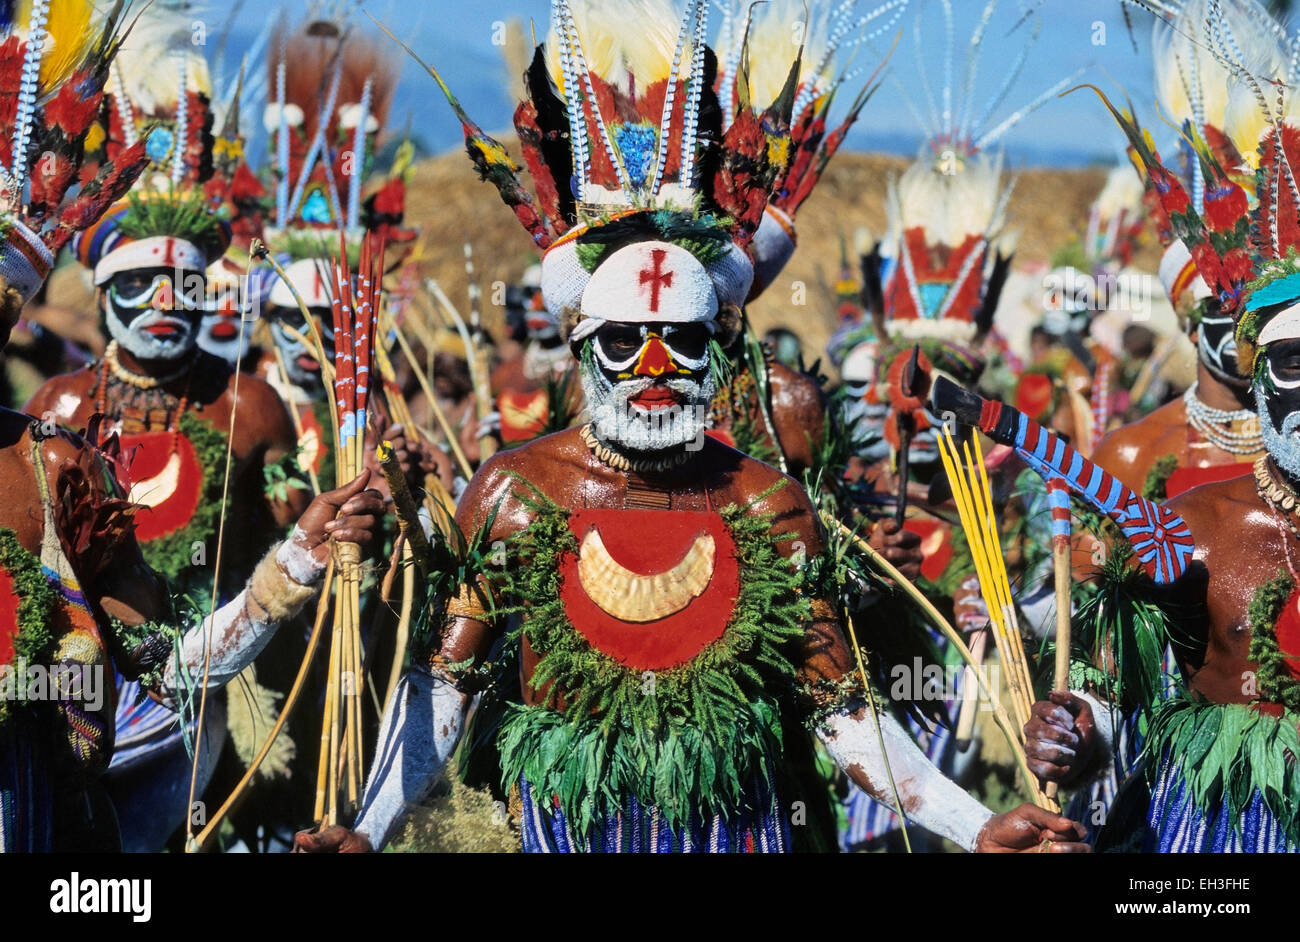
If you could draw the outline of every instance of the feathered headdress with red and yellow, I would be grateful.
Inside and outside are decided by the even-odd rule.
[[[50,272],[55,255],[75,234],[91,224],[132,185],[145,163],[143,147],[125,150],[107,162],[87,158],[87,151],[95,151],[98,117],[111,62],[119,50],[126,4],[119,0],[100,13],[89,0],[27,0],[23,2],[0,2],[0,234],[0,276],[28,300]]]
[[[747,298],[754,271],[748,249],[766,209],[790,167],[793,91],[762,111],[740,108],[726,130],[716,92],[717,58],[707,44],[708,0],[687,0],[684,12],[665,0],[553,0],[550,36],[537,48],[525,76],[527,98],[515,111],[515,126],[536,193],[530,192],[506,151],[467,115],[435,70],[430,69],[463,124],[467,149],[482,178],[492,182],[543,253],[542,292],[549,311],[580,340],[600,318],[600,311],[636,320],[711,320],[724,308],[738,308]],[[791,90],[797,81],[798,48],[792,48],[784,72]],[[737,94],[749,100],[748,75],[740,75]]]
[[[831,107],[841,86],[860,77],[864,67],[852,67],[859,47],[894,28],[905,12],[909,0],[890,0],[862,10],[858,0],[826,0],[808,3],[801,0],[772,0],[758,5],[733,0],[724,9],[724,20],[717,44],[723,55],[716,92],[723,109],[723,127],[730,127],[739,112],[756,106],[764,108],[791,95],[788,159],[752,243],[756,272],[749,300],[753,300],[778,275],[793,254],[797,241],[795,218],[877,86],[872,75],[856,95],[839,124],[828,131]],[[789,67],[792,54],[799,54],[797,70],[791,75]]]

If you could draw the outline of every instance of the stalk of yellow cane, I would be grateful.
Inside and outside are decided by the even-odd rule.
[[[980,581],[981,592],[985,599],[1011,696],[1012,715],[1016,721],[1017,741],[1023,747],[1023,727],[1029,718],[1032,705],[1032,687],[998,534],[987,477],[983,473],[983,457],[977,443],[978,464],[967,447],[959,451],[950,431],[945,428],[940,440],[940,454],[952,485],[954,497]],[[1031,793],[1035,804],[1054,811],[1056,803],[1045,794],[1035,778],[1031,778]]]
[[[975,667],[976,663],[961,636],[915,585],[866,541],[828,511],[822,510],[818,514],[824,525],[843,534],[863,556],[877,574],[893,581],[917,606],[936,629],[952,644],[954,649],[968,666]],[[1032,795],[1037,794],[1037,780],[1028,767],[1020,734],[979,671],[975,671],[976,681],[989,703],[995,723],[1004,735],[1028,791]]]
[[[473,471],[459,443],[458,437],[438,403],[437,398],[430,383],[418,367],[417,360],[401,328],[390,321],[389,326],[405,356],[412,365],[412,369],[425,395],[430,407],[465,478],[469,480],[473,475]]]

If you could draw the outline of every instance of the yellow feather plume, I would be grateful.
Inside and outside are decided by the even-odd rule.
[[[811,74],[824,57],[831,11],[829,3],[807,3],[803,0],[770,0],[766,3],[754,5],[748,36],[748,47],[750,66],[750,83],[753,101],[763,106],[775,101],[782,91],[785,81],[802,45],[803,55],[798,81],[800,85],[812,84],[824,88],[832,81],[833,62],[827,62],[821,74]],[[734,35],[730,42],[738,45],[743,39],[744,5],[735,15]]]
[[[46,36],[39,80],[42,91],[56,88],[72,74],[86,59],[99,35],[99,30],[91,28],[92,20],[98,19],[91,0],[51,0],[46,22]],[[31,1],[22,3],[21,23],[29,22]]]
[[[1258,0],[1217,0],[1218,15],[1211,20],[1212,0],[1189,0],[1171,22],[1157,21],[1153,33],[1156,94],[1166,118],[1177,125],[1196,117],[1195,99],[1199,99],[1202,121],[1226,133],[1253,168],[1260,134],[1268,121],[1248,83],[1237,74],[1230,62],[1238,61],[1265,91],[1272,108],[1275,93],[1268,83],[1285,77],[1289,59],[1278,33],[1279,26]],[[1234,49],[1221,49],[1225,36],[1231,36]]]
[[[190,3],[170,4],[155,1],[141,13],[123,44],[113,66],[119,74],[124,91],[141,118],[166,115],[174,113],[178,97],[180,68],[175,57],[184,56],[187,90],[212,96],[211,79],[206,60],[194,43],[193,30],[199,8]]]
[[[684,6],[665,0],[571,0],[570,4],[582,51],[590,71],[619,88],[628,89],[634,79],[637,90],[667,78],[671,69],[678,33],[684,13]],[[556,24],[552,23],[546,46],[548,67],[556,84],[563,90],[564,85],[559,63]],[[681,68],[682,74],[689,65],[689,60],[684,58]]]

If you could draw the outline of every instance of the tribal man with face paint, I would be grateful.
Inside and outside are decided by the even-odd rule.
[[[1258,165],[1258,203],[1247,226],[1237,224],[1248,201],[1235,173],[1245,149],[1224,165],[1192,128],[1206,177],[1203,212],[1128,116],[1116,115],[1151,179],[1163,211],[1178,222],[1206,288],[1233,323],[1238,370],[1247,384],[1266,450],[1248,474],[1195,487],[1161,505],[1144,502],[1116,480],[1042,437],[1021,418],[986,403],[966,410],[990,435],[1013,444],[1041,475],[1064,477],[1082,496],[1119,524],[1147,577],[1130,572],[1123,595],[1145,604],[1143,617],[1117,594],[1104,622],[1115,630],[1094,629],[1086,618],[1073,631],[1096,670],[1085,688],[1057,692],[1035,706],[1026,730],[1028,764],[1042,778],[1072,789],[1102,775],[1123,757],[1117,735],[1135,727],[1143,740],[1139,768],[1121,789],[1100,839],[1161,852],[1300,851],[1300,793],[1289,756],[1296,754],[1300,687],[1300,421],[1300,199],[1290,171],[1300,159],[1300,124],[1284,115],[1257,115],[1260,134],[1248,162]],[[1178,27],[1204,37],[1249,36],[1239,22],[1230,26],[1220,18],[1260,10],[1212,4]],[[1180,676],[1168,679],[1162,663],[1170,648]],[[1247,44],[1244,62],[1272,62]],[[1236,87],[1267,82],[1267,74],[1239,78]],[[1216,60],[1228,54],[1227,47],[1206,50]],[[1272,31],[1260,30],[1259,41],[1272,41]]]
[[[1300,651],[1300,445],[1300,268],[1293,259],[1268,263],[1247,298],[1236,334],[1267,450],[1248,475],[1195,488],[1165,505],[1185,523],[1195,550],[1182,575],[1151,595],[1165,607],[1170,627],[1160,636],[1171,644],[1188,693],[1147,692],[1146,761],[1153,788],[1149,810],[1128,806],[1123,790],[1110,814],[1122,831],[1105,839],[1138,842],[1122,828],[1135,828],[1143,850],[1165,852],[1300,851],[1300,797],[1289,774],[1273,769],[1295,745],[1300,695],[1300,673],[1294,663]],[[1036,704],[1026,731],[1030,767],[1044,780],[1075,788],[1107,770],[1116,731],[1111,719],[1115,707],[1093,691],[1054,692],[1049,701]],[[1123,677],[1137,674],[1133,664],[1119,664]],[[1195,743],[1208,740],[1215,746],[1208,756]],[[1143,657],[1134,647],[1127,647],[1127,660]]]
[[[1265,450],[1249,384],[1238,371],[1233,317],[1223,312],[1170,218],[1152,193],[1147,197],[1165,249],[1158,273],[1174,309],[1198,350],[1196,381],[1180,398],[1103,437],[1091,457],[1131,487],[1155,499],[1177,496],[1195,485],[1249,474],[1251,465]],[[1189,27],[1205,17],[1204,3],[1190,3],[1170,23],[1157,18],[1153,43],[1156,83],[1162,111],[1178,126],[1186,121],[1199,122],[1202,136],[1217,149],[1215,155],[1224,167],[1249,166],[1257,142],[1249,139],[1234,140],[1229,134],[1243,125],[1230,119],[1223,89],[1234,86],[1237,79],[1227,62],[1210,55]],[[1268,30],[1269,19],[1243,17],[1233,27],[1240,30],[1244,42],[1260,48],[1263,62],[1274,62],[1283,78],[1288,58]],[[1246,173],[1234,173],[1233,180],[1250,197],[1218,211],[1231,215],[1225,222],[1247,224],[1254,199],[1254,179]],[[1187,89],[1188,62],[1196,61],[1195,89]],[[1188,193],[1195,194],[1194,180],[1184,180]],[[1200,173],[1196,158],[1185,164]]]
[[[486,546],[502,540],[508,565],[484,567],[431,610],[427,633],[390,704],[355,831],[335,826],[296,839],[302,851],[352,851],[386,846],[408,807],[428,795],[464,731],[472,692],[493,673],[487,657],[504,635],[499,682],[484,699],[493,725],[477,741],[495,740],[500,785],[518,798],[525,851],[780,852],[803,837],[789,823],[787,802],[810,742],[795,724],[805,719],[850,778],[890,802],[881,738],[907,815],[970,850],[1077,849],[1078,826],[1028,805],[995,816],[937,771],[891,717],[866,708],[830,589],[801,561],[818,559],[826,547],[811,500],[792,479],[704,434],[722,344],[735,332],[754,271],[745,246],[759,223],[781,146],[738,151],[742,134],[719,131],[717,103],[701,71],[712,58],[703,48],[683,49],[702,29],[703,4],[689,4],[686,17],[655,7],[666,19],[651,29],[644,6],[614,15],[602,0],[599,20],[588,2],[558,4],[584,43],[600,44],[615,74],[590,73],[597,94],[586,97],[572,81],[568,109],[552,77],[562,64],[552,43],[537,48],[526,80],[532,98],[518,110],[522,141],[541,196],[527,194],[504,152],[454,102],[471,153],[544,250],[542,291],[579,363],[592,422],[495,455],[479,469],[459,503],[456,522]],[[541,141],[598,141],[606,128],[614,159],[543,149]],[[635,75],[637,89],[663,88],[672,62],[685,63],[675,95],[638,96],[615,78]],[[586,121],[588,136],[568,133],[565,115],[613,98],[610,113]],[[636,129],[661,126],[668,131],[649,151]],[[575,201],[556,202],[577,170]]]
[[[119,850],[118,816],[104,793],[104,772],[118,745],[114,735],[114,672],[126,677],[171,716],[205,684],[211,692],[231,681],[266,646],[276,628],[314,598],[336,539],[370,545],[378,532],[383,504],[362,478],[311,503],[289,536],[261,558],[228,601],[209,616],[173,609],[170,586],[147,565],[131,529],[148,508],[127,501],[120,485],[130,461],[103,432],[101,421],[82,415],[91,442],[56,428],[51,414],[36,417],[0,408],[0,617],[0,852],[90,852]],[[0,73],[39,76],[26,111],[32,140],[3,168],[7,182],[19,181],[18,193],[7,193],[0,217],[0,349],[7,341],[23,306],[36,294],[68,237],[92,224],[122,196],[150,162],[146,141],[120,149],[94,172],[93,185],[69,192],[81,169],[94,170],[81,148],[110,72],[106,58],[117,45],[120,10],[102,16],[68,2],[50,20],[42,43],[13,19],[0,28]],[[180,246],[156,242],[157,256],[145,254],[147,272],[132,284],[120,278],[115,290],[117,335],[128,339],[137,320],[169,329],[145,333],[161,346],[141,347],[145,354],[160,354],[193,324],[187,300],[139,310],[140,298],[167,294],[184,255]],[[31,186],[30,204],[24,200],[28,155],[56,153],[61,162],[55,181]],[[45,112],[69,96],[58,94],[60,84],[85,108],[80,112]],[[51,47],[74,68],[45,75]],[[169,831],[184,821],[184,803],[164,825]],[[153,816],[173,815],[172,808],[151,807]]]
[[[227,541],[226,575],[237,581],[261,550],[259,533],[288,525],[305,506],[309,496],[301,489],[288,489],[284,500],[264,495],[264,469],[293,459],[294,437],[291,421],[274,390],[253,376],[239,377],[226,362],[197,348],[205,290],[204,273],[212,256],[221,254],[221,225],[214,217],[205,230],[180,235],[139,229],[146,195],[114,209],[79,241],[79,257],[92,268],[102,314],[111,341],[102,360],[83,369],[48,381],[25,407],[34,414],[51,414],[62,425],[80,429],[97,412],[107,416],[128,450],[138,447],[131,466],[132,497],[145,507],[137,518],[137,534],[152,565],[173,580],[185,574],[210,580],[221,495],[226,439],[233,410],[239,413],[233,429],[229,514],[249,524]],[[205,565],[196,569],[192,558],[198,545],[205,546]]]

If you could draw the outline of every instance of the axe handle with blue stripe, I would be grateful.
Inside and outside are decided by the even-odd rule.
[[[931,398],[934,413],[977,427],[995,441],[1013,448],[1026,464],[1046,481],[1060,477],[1071,490],[1118,524],[1148,574],[1159,584],[1171,583],[1184,574],[1193,556],[1195,544],[1185,520],[1165,506],[1141,497],[1105,470],[1086,459],[1059,437],[1011,406],[981,397],[942,376],[937,376]]]

